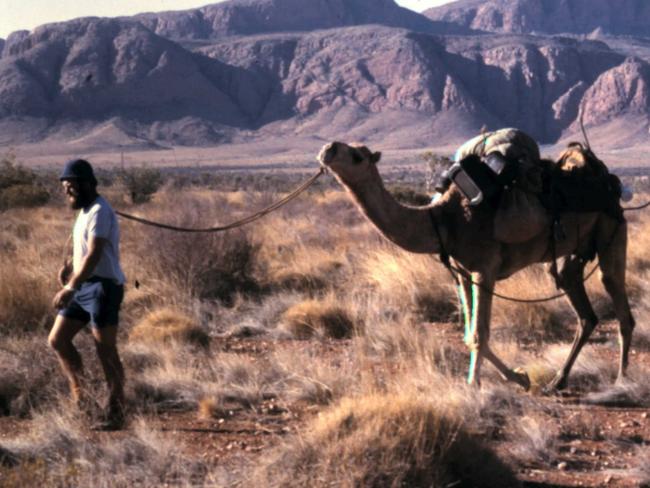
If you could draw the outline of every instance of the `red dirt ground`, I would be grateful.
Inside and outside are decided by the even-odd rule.
[[[557,442],[557,459],[544,462],[532,462],[514,467],[520,480],[528,487],[595,487],[602,486],[628,488],[640,486],[639,482],[622,474],[635,465],[635,451],[638,447],[650,446],[650,414],[646,408],[611,407],[591,405],[580,403],[585,392],[570,390],[558,396],[539,397],[541,406],[558,407],[549,409],[556,415],[554,422],[561,427]],[[306,421],[318,412],[320,407],[302,404],[284,405],[270,398],[253,409],[234,405],[224,409],[220,418],[200,419],[195,412],[166,412],[150,418],[152,425],[175,438],[184,445],[188,454],[201,458],[210,464],[228,466],[230,462],[240,464],[242,458],[252,460],[279,443],[289,434],[300,430]],[[219,349],[261,358],[278,348],[297,347],[313,347],[319,354],[340,355],[350,343],[343,341],[302,342],[231,338],[214,345]],[[16,436],[30,428],[30,420],[0,416],[0,442]],[[614,362],[618,359],[615,352],[600,342],[615,336],[615,329],[609,324],[600,328],[594,338],[596,354]],[[427,328],[432,327],[440,337],[453,347],[465,351],[458,329],[454,324],[426,324]],[[498,454],[507,462],[511,458],[510,449],[514,446],[497,433],[492,443]],[[634,351],[630,361],[650,366],[650,353],[646,351]],[[112,436],[121,436],[125,433],[99,433],[89,432],[89,436],[100,439]]]

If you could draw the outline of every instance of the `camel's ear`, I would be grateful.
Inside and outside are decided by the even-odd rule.
[[[374,152],[376,153],[372,153],[370,159],[371,162],[376,164],[381,158],[381,152]]]

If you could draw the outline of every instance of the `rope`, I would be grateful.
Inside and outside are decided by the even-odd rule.
[[[115,211],[116,214],[126,219],[131,220],[144,225],[180,232],[193,233],[207,233],[224,231],[239,227],[253,222],[273,211],[278,209],[288,203],[295,198],[309,187],[326,171],[322,166],[318,172],[303,183],[291,193],[278,201],[251,215],[239,220],[225,225],[207,228],[191,228],[181,227],[149,220],[119,211]]]
[[[528,304],[549,302],[567,296],[566,292],[559,293],[555,295],[543,298],[531,299],[523,299],[504,295],[489,289],[482,284],[474,282],[468,272],[453,265],[447,260],[440,259],[440,261],[449,271],[458,285],[458,280],[455,273],[457,273],[474,285],[479,287],[493,296],[500,299],[516,303],[524,303]],[[637,211],[650,206],[650,202],[638,207],[625,207],[622,211]],[[587,281],[596,271],[600,263],[596,263],[589,273],[583,279],[583,283]],[[440,235],[438,229],[438,225],[432,211],[429,212],[436,233]],[[606,247],[611,246],[620,225],[619,223],[612,235],[609,242]],[[442,240],[440,240],[441,252],[441,256],[445,255],[449,256],[445,249]]]
[[[641,205],[633,207],[622,207],[623,211],[636,211],[644,209],[650,206],[650,201],[647,202]]]

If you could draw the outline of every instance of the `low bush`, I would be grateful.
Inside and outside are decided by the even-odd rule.
[[[507,467],[473,435],[464,430],[460,421],[426,401],[412,396],[386,394],[344,399],[340,404],[313,420],[304,436],[290,444],[275,458],[269,461],[257,474],[257,484],[261,486],[357,486],[380,487],[420,486],[444,486],[503,487],[518,486],[516,479]]]
[[[0,158],[0,211],[18,207],[23,207],[27,208],[45,205],[50,200],[50,194],[44,186],[40,183],[36,174],[31,170],[16,163],[15,155],[9,153]]]
[[[145,203],[151,200],[151,197],[160,189],[164,182],[164,179],[161,171],[154,168],[138,167],[124,168],[119,171],[118,175],[119,179],[123,184],[127,191],[132,203],[137,204]]]
[[[195,320],[181,312],[170,308],[162,308],[151,312],[133,327],[129,336],[129,341],[148,342],[168,342],[173,341],[199,345],[204,347],[209,345],[210,339],[206,332],[197,324]]]
[[[345,309],[334,304],[316,300],[308,300],[295,304],[286,310],[280,319],[280,327],[297,339],[307,339],[316,336],[339,339],[350,337],[356,328],[354,320]]]
[[[258,285],[253,275],[258,248],[251,240],[245,231],[232,231],[225,233],[190,234],[172,233],[165,230],[145,228],[137,245],[136,253],[139,257],[138,270],[147,279],[164,283],[167,287],[166,291],[180,292],[192,298],[207,300],[218,300],[228,305],[232,304],[236,295],[240,293],[246,294],[258,291]],[[192,226],[191,219],[186,219],[185,225]],[[172,218],[172,222],[181,221],[181,218]]]

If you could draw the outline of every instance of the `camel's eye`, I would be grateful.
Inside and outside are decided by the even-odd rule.
[[[356,163],[357,164],[362,162],[363,160],[363,156],[357,151],[352,151],[352,156],[354,163]]]

